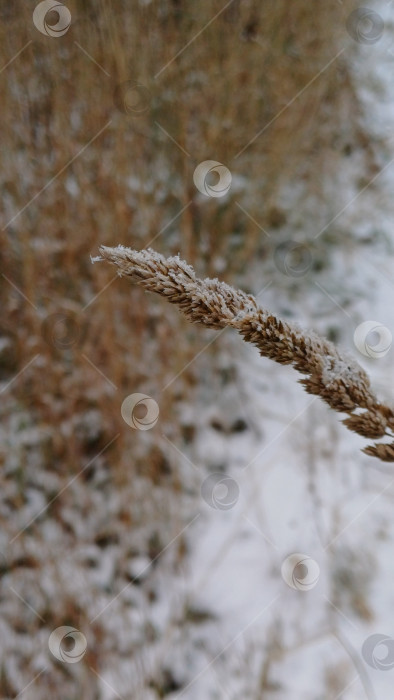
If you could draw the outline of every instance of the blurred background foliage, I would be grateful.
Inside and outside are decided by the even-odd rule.
[[[336,234],[331,226],[315,241],[314,236],[339,209],[328,183],[357,151],[361,185],[377,172],[375,146],[364,136],[362,112],[344,50],[349,40],[344,24],[352,4],[304,2],[236,0],[230,3],[183,0],[142,2],[74,0],[66,3],[73,21],[67,34],[56,40],[40,34],[31,21],[35,3],[14,0],[0,8],[2,135],[0,170],[2,199],[0,251],[2,272],[0,369],[3,426],[0,518],[8,539],[15,536],[42,504],[43,512],[4,554],[3,572],[17,588],[19,571],[48,629],[67,622],[80,628],[95,606],[68,592],[63,571],[55,596],[44,591],[42,571],[59,571],[66,552],[83,542],[102,549],[122,543],[116,580],[128,580],[122,563],[130,552],[155,557],[179,525],[178,498],[187,506],[181,470],[162,433],[180,445],[193,442],[193,422],[182,418],[184,402],[193,402],[199,381],[220,392],[216,361],[217,345],[208,348],[203,366],[191,362],[214,335],[211,331],[197,331],[163,302],[116,278],[111,268],[89,261],[101,244],[142,248],[150,244],[164,254],[181,254],[203,275],[218,276],[252,290],[256,282],[247,274],[254,263],[280,292],[288,283],[272,264],[278,243],[291,238],[310,246],[317,271],[328,264]],[[160,406],[160,429],[137,434],[124,424],[119,409],[124,396],[139,391],[155,397]],[[198,163],[211,158],[228,166],[234,179],[229,196],[208,200],[195,189],[192,175]],[[99,621],[89,642],[90,663],[97,668],[106,649]],[[180,537],[170,566],[177,569],[185,553],[185,541]],[[3,683],[10,697],[19,690],[3,668]],[[82,683],[84,698],[95,697],[85,677]],[[58,539],[48,535],[48,522],[59,530]],[[89,582],[90,597],[105,595]],[[53,500],[74,475],[78,481]],[[10,610],[8,623],[16,630],[19,622]],[[30,631],[41,627],[40,619],[29,619]],[[75,512],[83,516],[84,527],[76,526]],[[115,490],[120,496],[115,506],[111,499]],[[99,525],[90,519],[100,511]]]
[[[30,3],[16,2],[2,9],[1,49],[3,66],[23,49],[2,73],[3,128],[1,162],[3,203],[1,249],[4,272],[32,303],[3,283],[4,333],[9,339],[2,361],[3,378],[11,377],[39,351],[42,355],[40,371],[32,365],[13,386],[15,397],[41,421],[53,423],[53,396],[58,396],[56,419],[57,444],[47,456],[73,462],[88,448],[84,436],[59,439],[62,420],[98,406],[103,425],[94,447],[100,447],[119,426],[119,397],[83,357],[87,355],[121,391],[140,386],[153,393],[187,364],[201,343],[173,310],[164,310],[161,300],[149,299],[126,283],[115,282],[100,295],[111,279],[111,270],[89,264],[100,243],[142,248],[154,240],[153,246],[168,254],[180,252],[204,275],[222,274],[230,284],[244,275],[253,259],[261,261],[261,276],[282,236],[292,237],[302,221],[301,241],[326,221],[332,203],[325,193],[326,174],[334,177],[339,161],[356,147],[362,137],[360,113],[343,51],[346,3],[322,4],[312,13],[307,3],[233,1],[224,9],[220,2],[196,4],[178,1],[161,3],[89,2],[67,3],[72,15],[72,28],[58,41],[40,34],[32,24]],[[234,196],[209,200],[198,193],[192,180],[195,166],[205,158],[221,161],[232,171]],[[81,329],[80,342],[63,354],[43,339],[43,324],[51,313],[68,312]],[[162,411],[170,414],[172,395],[194,380],[192,368],[167,392]],[[321,198],[321,220],[306,221],[309,198]],[[127,435],[122,435],[113,448],[122,475]],[[373,152],[366,146],[364,172],[368,178],[374,166]],[[131,84],[141,86],[134,94],[138,112],[129,106]],[[316,243],[324,260],[329,252],[323,235]],[[293,192],[283,206],[284,187]]]

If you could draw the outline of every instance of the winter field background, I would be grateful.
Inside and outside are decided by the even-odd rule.
[[[178,700],[390,700],[394,681],[394,469],[360,452],[368,441],[345,430],[340,416],[302,390],[293,369],[273,364],[233,333],[192,326],[164,300],[130,284],[105,263],[90,264],[101,246],[152,247],[167,256],[179,253],[202,276],[216,277],[256,295],[263,307],[322,334],[351,352],[369,374],[381,400],[394,404],[393,304],[394,292],[394,3],[329,2],[233,0],[195,3],[188,0],[24,2],[0,3],[1,184],[0,487],[0,698],[30,700]],[[132,426],[121,416],[125,399],[143,393],[158,411],[149,425],[137,406]],[[356,329],[371,321],[363,346],[353,340]],[[207,165],[200,180],[195,168],[211,160],[220,165]]]

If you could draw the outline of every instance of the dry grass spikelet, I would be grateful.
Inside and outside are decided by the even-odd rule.
[[[376,457],[382,461],[389,462],[394,462],[394,443],[386,444],[381,443],[370,446],[365,447],[362,451],[366,454],[370,456]]]
[[[134,282],[165,297],[169,302],[178,306],[190,321],[215,329],[220,329],[229,326],[235,328],[247,342],[254,344],[262,355],[282,364],[291,364],[299,372],[307,376],[299,380],[307,392],[319,396],[334,410],[347,413],[348,417],[342,421],[347,428],[366,438],[383,438],[394,425],[394,413],[391,407],[380,403],[370,388],[370,381],[365,371],[350,354],[338,350],[333,343],[311,331],[305,331],[293,323],[286,322],[260,307],[255,298],[216,279],[199,280],[191,266],[177,256],[166,258],[152,249],[137,251],[121,246],[113,248],[100,246],[100,257],[91,260],[106,260],[116,266],[120,276],[127,276]],[[363,449],[365,453],[385,461],[394,461],[394,444],[376,443]]]
[[[385,418],[381,413],[372,411],[367,411],[361,414],[354,414],[343,420],[343,423],[351,430],[365,437],[373,439],[380,438],[386,434],[387,422]]]

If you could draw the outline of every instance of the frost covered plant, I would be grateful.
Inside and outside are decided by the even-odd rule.
[[[201,323],[209,328],[220,329],[229,326],[238,330],[245,340],[257,346],[261,354],[282,364],[290,364],[305,377],[299,380],[309,394],[319,395],[333,410],[347,413],[348,417],[342,421],[349,429],[367,438],[376,439],[386,436],[394,437],[394,410],[380,402],[371,390],[368,375],[352,356],[338,350],[334,344],[312,332],[303,330],[295,324],[282,320],[259,306],[255,298],[216,279],[199,280],[191,266],[177,256],[166,258],[151,249],[137,251],[121,246],[114,248],[100,246],[101,256],[92,260],[106,260],[115,265],[120,276],[126,276],[146,289],[164,296],[169,302],[178,306],[190,321]],[[384,461],[394,461],[394,442],[369,444],[363,451]]]

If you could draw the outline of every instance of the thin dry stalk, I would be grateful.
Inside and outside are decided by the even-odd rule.
[[[257,346],[262,356],[268,357],[281,364],[290,364],[305,377],[299,380],[308,393],[318,395],[334,410],[347,413],[348,417],[342,421],[349,429],[367,438],[381,438],[387,435],[394,437],[389,431],[394,429],[394,413],[391,408],[379,402],[371,389],[368,375],[352,356],[338,350],[334,344],[313,332],[305,331],[295,324],[284,321],[259,306],[255,298],[216,279],[198,279],[192,267],[177,256],[166,258],[151,249],[137,251],[121,246],[114,248],[100,246],[101,257],[93,260],[106,260],[115,265],[120,276],[126,276],[146,289],[164,296],[169,302],[178,306],[190,321],[200,323],[210,328],[219,329],[229,326],[238,330],[245,340]],[[394,461],[394,442],[370,445],[362,449],[365,453],[385,461]]]

